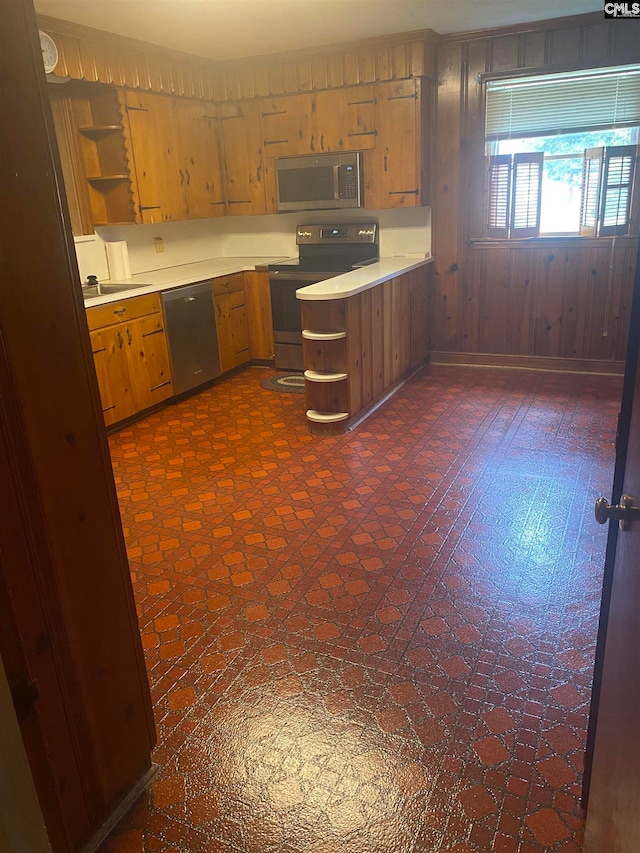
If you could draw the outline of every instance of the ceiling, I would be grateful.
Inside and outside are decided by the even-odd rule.
[[[33,0],[38,13],[100,29],[217,60],[224,60],[313,47],[423,29],[431,29],[443,34],[490,28],[604,10],[600,0],[503,0]]]

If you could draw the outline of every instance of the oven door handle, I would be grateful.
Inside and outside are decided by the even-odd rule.
[[[304,284],[316,283],[341,274],[341,272],[324,273],[308,272],[289,272],[271,271],[269,274],[270,281],[275,282],[299,281]]]

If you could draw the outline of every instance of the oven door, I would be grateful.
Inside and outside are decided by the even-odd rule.
[[[296,271],[270,271],[270,284],[275,356],[275,365],[277,369],[304,370],[302,347],[302,328],[300,303],[296,296],[296,290],[331,277],[331,273],[311,273]]]

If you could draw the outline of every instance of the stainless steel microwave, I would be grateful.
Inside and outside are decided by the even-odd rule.
[[[363,181],[362,152],[337,152],[335,153],[276,158],[275,163],[277,190],[277,206],[279,212],[321,209],[346,208],[363,207]]]

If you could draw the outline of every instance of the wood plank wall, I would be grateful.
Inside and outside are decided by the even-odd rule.
[[[54,76],[104,83],[172,95],[223,102],[272,96],[414,77],[435,77],[438,35],[430,29],[305,51],[294,51],[257,59],[216,62],[52,18],[38,16],[39,27],[50,34],[55,40],[60,55]]]
[[[617,238],[613,248],[611,239],[542,239],[514,242],[481,240],[484,226],[484,85],[482,75],[523,70],[550,71],[640,62],[639,30],[629,21],[604,21],[600,13],[506,29],[443,38],[440,43],[432,253],[435,259],[432,344],[434,360],[479,361],[478,354],[494,354],[506,361],[549,359],[593,362],[592,369],[602,368],[602,362],[620,362],[624,357],[637,238]]]

